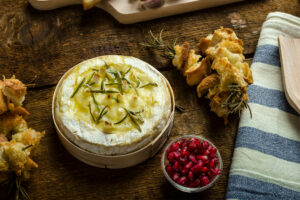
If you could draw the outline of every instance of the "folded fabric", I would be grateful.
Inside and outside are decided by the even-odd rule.
[[[253,116],[251,120],[248,110],[243,111],[240,122],[234,151],[227,189],[226,199],[250,199],[275,200],[300,199],[300,116],[291,107],[286,100],[281,77],[280,58],[278,47],[278,36],[281,34],[287,37],[300,38],[300,18],[288,14],[277,12],[269,14],[263,25],[258,44],[251,68],[253,72],[254,84],[250,86],[248,92],[250,100],[249,104],[251,108]]]

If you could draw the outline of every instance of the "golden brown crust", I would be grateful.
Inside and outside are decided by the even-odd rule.
[[[87,10],[93,7],[100,2],[102,1],[100,0],[83,0],[82,2],[84,10]]]
[[[210,88],[214,87],[219,84],[220,80],[219,75],[215,73],[213,74],[212,74],[203,79],[197,87],[197,94],[200,99]]]
[[[3,85],[3,81],[0,80],[0,115],[4,113],[8,110],[7,103],[6,104],[7,100],[5,99],[5,95],[4,97],[2,90]]]
[[[25,97],[27,90],[26,86],[20,81],[18,79],[12,78],[10,79],[5,79],[3,82],[2,93],[6,96],[9,101],[11,101],[18,106],[22,105],[22,103]]]
[[[196,85],[200,83],[204,77],[211,73],[211,68],[210,59],[207,57],[203,59],[202,60],[198,65],[195,65],[187,70],[186,72],[187,80],[186,78],[187,84],[191,86]]]

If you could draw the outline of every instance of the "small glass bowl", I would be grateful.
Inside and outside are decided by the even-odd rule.
[[[213,143],[206,139],[202,137],[195,135],[186,135],[177,138],[169,143],[165,149],[164,150],[161,160],[161,167],[164,174],[169,183],[174,187],[179,190],[183,192],[190,193],[198,193],[206,190],[213,186],[217,180],[218,180],[222,173],[223,167],[222,159],[218,149],[216,147]],[[206,141],[215,148],[217,149],[216,155],[218,159],[218,167],[221,171],[221,173],[213,178],[209,184],[205,186],[201,186],[194,188],[190,187],[186,187],[181,185],[177,183],[170,177],[165,168],[168,164],[169,161],[166,158],[167,151],[173,143],[182,139],[190,139],[193,138],[197,138],[201,141]]]

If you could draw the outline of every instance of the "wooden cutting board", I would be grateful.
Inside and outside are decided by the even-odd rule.
[[[115,19],[124,24],[128,24],[145,21],[149,20],[177,14],[189,12],[201,9],[206,8],[222,5],[235,2],[244,1],[242,0],[166,0],[166,3],[161,7],[156,9],[152,9],[140,10],[138,4],[138,0],[104,0],[96,6],[111,14]],[[83,0],[28,0],[34,8],[41,10],[50,10],[70,5],[81,4]]]

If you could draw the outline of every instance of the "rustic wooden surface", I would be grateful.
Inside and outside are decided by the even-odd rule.
[[[188,199],[223,199],[225,195],[227,182],[238,122],[238,118],[232,118],[228,126],[223,126],[223,121],[210,112],[206,100],[200,100],[196,98],[195,88],[188,87],[179,72],[173,69],[167,61],[140,47],[138,43],[143,41],[143,30],[152,29],[156,34],[164,27],[166,40],[174,38],[196,44],[199,39],[221,26],[234,28],[237,34],[245,43],[245,55],[250,63],[254,54],[262,23],[269,12],[276,11],[281,11],[300,16],[300,4],[298,0],[251,0],[234,4],[156,20],[132,25],[123,25],[118,23],[108,14],[97,8],[84,12],[80,6],[74,6],[47,12],[42,12],[35,10],[24,0],[1,0],[0,5],[0,73],[8,77],[14,74],[26,84],[35,80],[36,85],[35,89],[30,89],[26,98],[25,107],[32,113],[27,119],[32,127],[38,130],[46,130],[47,134],[41,143],[34,160],[39,164],[39,168],[33,171],[31,180],[28,184],[28,192],[32,199],[42,200],[104,199],[159,199],[163,200]],[[51,116],[51,99],[56,84],[65,71],[74,65],[86,59],[105,54],[118,54],[135,56],[148,62],[159,69],[169,80],[174,90],[177,104],[186,108],[186,113],[176,113],[175,120],[170,139],[186,134],[194,134],[201,135],[211,140],[220,149],[224,163],[223,175],[213,188],[199,194],[186,194],[178,191],[168,184],[160,168],[161,151],[153,158],[135,167],[117,170],[100,169],[88,166],[72,157],[62,146],[55,132]],[[236,15],[238,20],[233,20]]]

